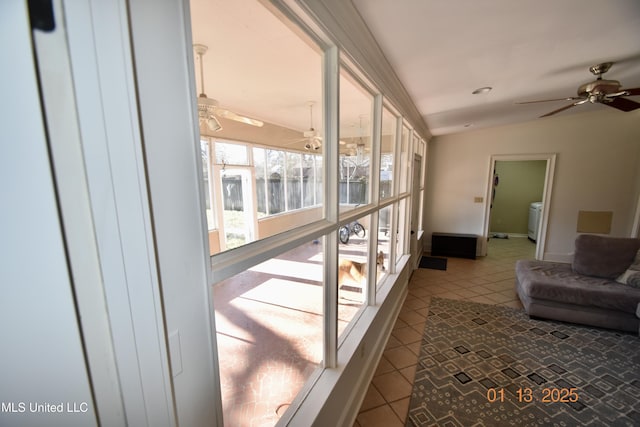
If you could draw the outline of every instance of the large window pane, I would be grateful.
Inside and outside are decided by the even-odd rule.
[[[409,157],[410,142],[411,130],[405,125],[402,129],[401,147],[400,154],[400,171],[409,171],[410,160]],[[400,183],[399,190],[401,194],[409,190],[409,185],[410,173],[400,173]]]
[[[371,145],[373,96],[347,71],[343,67],[340,78],[340,154],[339,159],[340,181],[340,188],[339,201],[341,205],[356,206],[369,203],[371,172]]]
[[[254,240],[255,232],[255,208],[253,205],[253,183],[250,169],[245,167],[236,168],[232,167],[228,167],[220,172],[221,184],[219,192],[223,209],[222,214],[223,223],[221,227],[223,231],[222,236],[224,240],[224,248],[231,249],[243,245]]]
[[[308,154],[304,154],[302,160],[302,190],[303,206],[306,207],[313,206],[319,203],[316,199],[317,192],[316,187],[321,185],[321,176],[318,176],[316,169],[316,159],[318,156]]]
[[[253,267],[214,286],[213,295],[225,426],[256,425],[274,425],[315,369],[319,366],[322,356],[322,322],[323,308],[322,273],[323,245],[316,240]]]
[[[315,177],[316,181],[315,188],[315,199],[316,205],[321,205],[323,202],[323,195],[324,191],[323,182],[323,158],[320,156],[314,156],[315,172]]]
[[[257,206],[257,211],[258,219],[267,215],[267,185],[265,161],[266,155],[265,150],[261,148],[253,148],[253,159],[255,171]]]
[[[211,178],[211,167],[209,149],[209,143],[208,139],[203,139],[199,142],[201,143],[201,155],[203,175],[205,195],[206,213],[208,229],[209,230],[215,229],[215,223],[211,197],[212,193],[210,176]]]
[[[219,141],[214,142],[215,147],[216,163],[220,165],[248,165],[249,161],[248,157],[247,146],[243,144],[239,144],[227,143]]]
[[[275,14],[260,0],[225,1],[190,1],[194,48],[196,91],[193,95],[198,101],[201,135],[215,139],[211,154],[214,168],[208,178],[223,182],[213,182],[214,194],[209,206],[218,217],[217,232],[213,229],[209,241],[219,240],[211,247],[223,251],[235,245],[244,245],[322,218],[322,212],[317,195],[323,192],[314,185],[321,184],[318,167],[308,175],[299,156],[305,154],[322,155],[324,142],[323,135],[322,51],[314,40],[280,14]],[[233,229],[239,231],[237,210],[241,204],[235,199],[248,188],[252,193],[243,194],[243,212],[253,218],[243,218],[241,238],[235,239],[226,231]],[[247,186],[238,176],[224,171],[240,166],[250,168],[252,180]],[[247,210],[245,199],[256,205]],[[235,223],[223,224],[227,217]],[[226,190],[235,191],[235,195],[225,194]],[[314,146],[310,151],[306,149],[307,144]],[[306,198],[305,189],[313,196]],[[254,148],[264,150],[259,154]],[[249,233],[248,225],[254,226]]]
[[[285,183],[284,170],[285,172],[284,156],[284,152],[279,150],[266,150],[266,166],[268,210],[268,214],[276,214],[285,211],[285,192],[284,187]]]
[[[345,329],[366,301],[367,275],[369,228],[369,216],[352,221],[339,229],[339,242],[338,293],[338,334],[341,335]]]
[[[395,152],[397,117],[392,114],[387,108],[383,108],[381,140],[381,153],[380,176],[380,198],[383,199],[393,196],[394,150]]]
[[[379,211],[378,224],[378,237],[377,262],[381,263],[376,283],[380,284],[382,280],[389,270],[391,262],[390,258],[390,246],[392,241],[393,241],[391,233],[392,223],[392,205],[389,205]]]
[[[410,198],[404,198],[399,201],[398,206],[398,233],[396,243],[396,252],[397,256],[396,263],[401,257],[401,256],[409,253],[409,249],[408,244],[409,236],[408,238],[409,227],[407,215],[407,205]]]
[[[302,154],[298,153],[286,152],[286,185],[285,185],[287,196],[287,203],[286,208],[288,211],[298,209],[302,207]]]

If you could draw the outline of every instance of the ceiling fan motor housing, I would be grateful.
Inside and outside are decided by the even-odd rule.
[[[578,90],[578,95],[581,97],[588,98],[592,102],[599,102],[607,95],[620,93],[620,82],[615,80],[605,80],[602,79],[581,85]]]

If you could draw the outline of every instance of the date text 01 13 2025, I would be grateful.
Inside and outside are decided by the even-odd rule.
[[[577,388],[543,388],[539,391],[535,391],[530,388],[518,388],[516,390],[515,397],[517,401],[527,403],[537,401],[535,402],[550,403],[560,403],[577,402],[579,399]],[[504,402],[506,394],[503,388],[489,388],[486,395],[487,399],[490,403],[497,402]]]

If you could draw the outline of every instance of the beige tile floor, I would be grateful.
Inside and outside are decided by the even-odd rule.
[[[515,291],[514,263],[517,259],[534,258],[535,244],[524,238],[512,238],[508,239],[492,239],[489,243],[488,255],[474,260],[449,258],[446,271],[426,269],[419,269],[414,272],[409,283],[409,293],[399,315],[378,367],[362,405],[354,427],[389,427],[404,426],[420,349],[420,345],[431,298],[435,296],[446,298],[522,308]]]

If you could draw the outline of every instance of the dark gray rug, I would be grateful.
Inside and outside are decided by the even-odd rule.
[[[521,310],[506,307],[443,299],[434,297],[429,308],[406,426],[593,426],[640,426],[640,339],[635,335],[550,321],[532,320]]]
[[[418,267],[423,268],[441,270],[447,270],[447,258],[442,258],[427,256],[422,256],[422,257]]]

